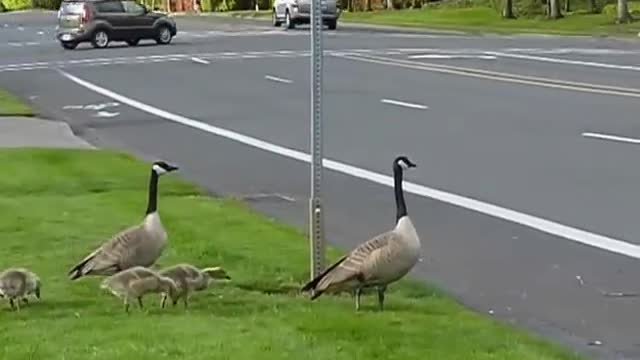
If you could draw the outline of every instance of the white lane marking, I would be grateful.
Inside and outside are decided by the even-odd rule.
[[[485,52],[485,54],[497,56],[502,57],[519,59],[561,64],[575,65],[604,68],[620,70],[640,71],[640,67],[636,66],[626,65],[619,65],[596,62],[592,62],[575,60],[563,59],[529,55],[511,54],[500,52]]]
[[[100,111],[95,114],[94,113],[94,117],[104,117],[109,118],[117,116],[121,113],[117,112],[112,113],[107,111]]]
[[[431,188],[410,182],[405,181],[405,190],[410,193],[434,199],[502,219],[506,220],[582,244],[634,258],[640,259],[640,247],[634,244],[582,230],[537,217],[466,197]],[[160,109],[114,92],[59,70],[62,75],[79,85],[102,95],[158,117],[245,144],[266,151],[308,163],[311,159],[309,154],[208,124]],[[348,175],[390,187],[394,186],[394,179],[390,176],[381,174],[325,158],[323,162],[323,167]]]
[[[381,99],[380,101],[383,103],[399,106],[417,109],[421,109],[423,110],[428,108],[427,106],[419,104],[405,102],[396,100],[388,99]]]
[[[456,55],[434,54],[421,54],[417,55],[411,55],[407,58],[414,59],[478,59],[493,60],[497,58],[496,56],[486,55]]]
[[[265,79],[273,81],[282,83],[291,84],[292,82],[292,80],[287,79],[269,75],[265,75]]]
[[[426,64],[418,62],[405,61],[389,58],[370,56],[364,57],[360,55],[340,55],[339,57],[345,59],[406,68],[433,72],[437,72],[499,81],[513,83],[582,92],[592,93],[606,95],[631,97],[640,98],[640,90],[636,89],[626,89],[594,84],[581,83],[534,77],[517,75],[513,74],[488,71],[476,69],[441,65],[439,64]]]
[[[211,63],[210,62],[206,60],[196,57],[191,57],[191,60],[194,62],[207,65]]]
[[[640,144],[640,139],[619,136],[600,133],[584,132],[586,133],[581,133],[583,137],[614,141],[619,142],[638,144]]]

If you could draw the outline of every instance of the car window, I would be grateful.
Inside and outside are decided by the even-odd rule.
[[[72,14],[74,15],[81,14],[83,10],[83,3],[77,2],[62,2],[61,5],[60,10],[60,14]]]
[[[141,5],[134,1],[122,1],[122,3],[126,13],[138,14],[144,12],[144,8]]]
[[[95,4],[96,8],[99,13],[121,13],[125,12],[122,3],[119,1],[106,1],[104,2],[99,2]]]

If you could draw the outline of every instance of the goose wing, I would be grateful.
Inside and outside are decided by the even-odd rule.
[[[374,237],[363,243],[354,249],[347,255],[341,258],[324,272],[305,285],[302,290],[307,291],[312,289],[316,291],[313,299],[331,287],[337,287],[355,280],[364,281],[363,269],[370,267],[370,263],[375,263],[394,235],[394,231],[388,231]]]
[[[87,256],[79,263],[70,270],[69,274],[72,280],[79,278],[86,275],[112,275],[135,264],[133,257],[137,254],[139,248],[143,245],[145,236],[147,235],[142,223],[119,232],[98,248]]]

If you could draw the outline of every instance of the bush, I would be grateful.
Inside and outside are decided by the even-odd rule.
[[[2,2],[0,0],[0,13],[5,12],[6,10],[6,9]]]
[[[33,0],[33,5],[35,8],[39,8],[53,10],[58,10],[60,7],[62,0]]]
[[[602,14],[603,14],[609,18],[614,19],[617,17],[617,4],[606,4],[602,9]],[[628,9],[632,16],[639,16],[640,14],[640,3],[636,2],[628,2]]]
[[[31,0],[2,0],[3,4],[7,11],[8,10],[22,10],[31,8],[32,6]]]

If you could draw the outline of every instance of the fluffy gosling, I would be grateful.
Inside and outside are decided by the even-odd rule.
[[[22,268],[10,268],[0,273],[0,297],[8,299],[12,310],[20,310],[20,300],[28,304],[27,296],[33,294],[36,298],[40,299],[41,281],[37,275],[29,270]]]
[[[178,294],[176,299],[182,298],[185,308],[187,308],[189,297],[192,292],[205,290],[210,285],[211,281],[216,279],[229,280],[231,279],[224,269],[220,267],[213,267],[201,269],[189,264],[184,263],[171,266],[160,271],[159,274],[170,278],[178,285]],[[167,294],[163,294],[161,305],[164,308],[167,297]]]
[[[129,313],[130,300],[137,299],[140,309],[144,308],[142,300],[143,296],[150,293],[156,293],[167,294],[171,297],[174,307],[177,302],[178,290],[177,284],[170,278],[161,275],[157,272],[148,268],[140,266],[136,266],[110,276],[101,282],[101,288],[109,291],[117,297],[123,299],[125,307],[125,312]]]

